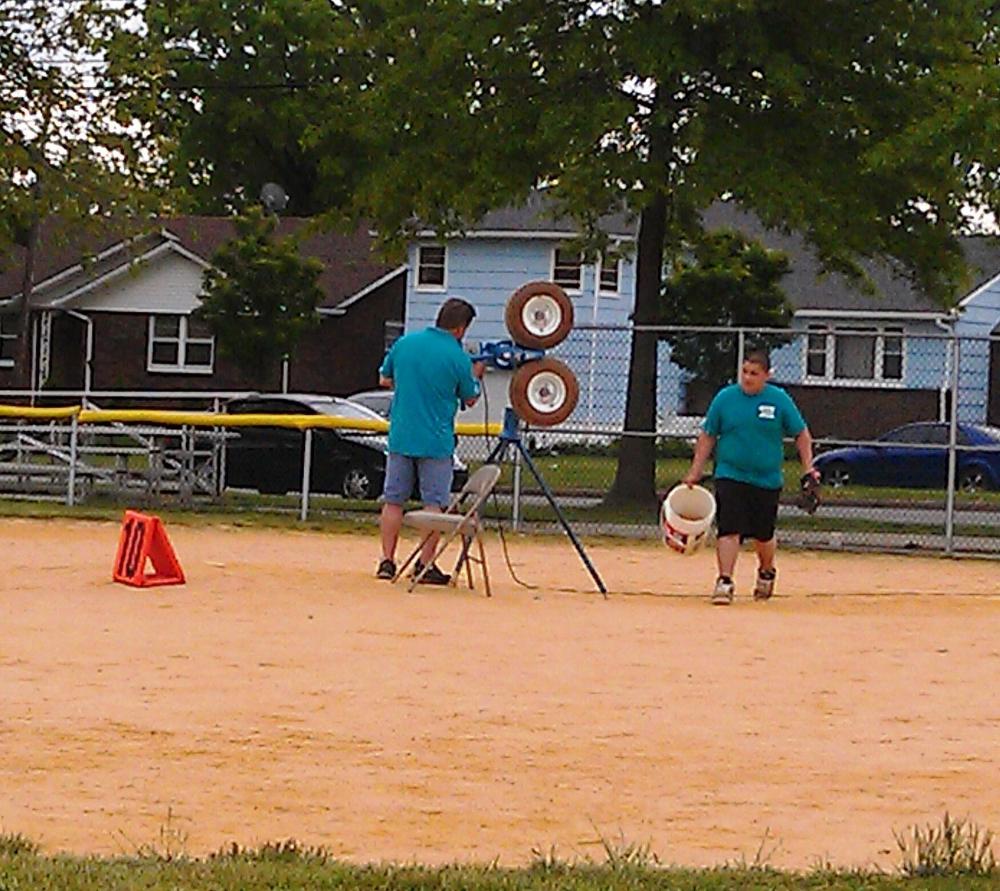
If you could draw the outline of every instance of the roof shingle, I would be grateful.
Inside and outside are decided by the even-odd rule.
[[[301,255],[318,259],[324,266],[318,284],[326,296],[320,307],[333,308],[398,267],[386,263],[373,254],[374,241],[367,225],[360,225],[350,234],[325,232],[306,236],[301,247]],[[35,280],[38,284],[123,241],[122,231],[98,230],[88,232],[64,242],[56,240],[43,231],[36,259]],[[169,232],[185,248],[208,262],[216,251],[236,235],[235,225],[231,218],[190,215],[158,220],[149,229],[150,233]],[[20,292],[24,251],[17,247],[11,254],[0,259],[0,299],[12,297]],[[308,223],[307,219],[290,217],[280,219],[277,232],[281,236],[292,234]],[[142,238],[130,252],[122,252],[123,261],[149,247],[148,241]]]

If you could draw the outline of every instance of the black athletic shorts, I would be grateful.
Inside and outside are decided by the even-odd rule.
[[[728,479],[715,479],[715,495],[717,503],[717,524],[719,537],[738,534],[742,541],[748,539],[767,541],[774,537],[780,489],[766,489],[746,483]]]

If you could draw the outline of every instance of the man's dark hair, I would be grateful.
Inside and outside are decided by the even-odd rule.
[[[771,367],[770,360],[770,356],[767,350],[760,348],[754,348],[744,355],[744,362],[752,362],[759,365],[766,371],[770,371]]]
[[[435,326],[447,330],[451,330],[468,327],[476,315],[476,310],[468,301],[458,298],[449,298],[443,303],[438,312]]]

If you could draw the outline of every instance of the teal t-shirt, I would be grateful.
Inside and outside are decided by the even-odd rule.
[[[451,333],[435,326],[405,335],[396,341],[387,353],[380,369],[380,376],[393,379],[394,393],[390,414],[389,451],[415,458],[446,458],[452,455],[455,444],[454,422],[459,403],[479,396],[479,384],[473,375],[471,359]]]
[[[715,478],[730,479],[769,489],[780,489],[783,483],[783,436],[796,436],[806,427],[805,421],[791,397],[779,387],[767,383],[758,395],[748,396],[737,383],[720,390],[710,405],[703,424],[705,432],[716,438]]]

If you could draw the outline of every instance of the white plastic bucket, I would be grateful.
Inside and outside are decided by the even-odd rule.
[[[681,484],[672,489],[664,500],[661,511],[661,526],[666,546],[686,556],[693,553],[707,540],[716,512],[716,503],[713,494],[704,487],[696,485],[691,487]]]

